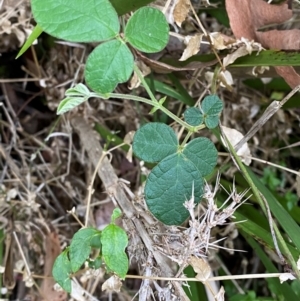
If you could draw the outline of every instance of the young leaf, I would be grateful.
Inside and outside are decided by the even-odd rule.
[[[170,155],[176,153],[178,146],[178,141],[176,136],[172,128],[162,123],[156,123],[154,122],[146,124],[139,129],[135,134],[133,141],[133,151],[137,157],[147,162],[152,163],[158,162]]]
[[[101,235],[102,251],[103,260],[104,260],[108,268],[117,274],[119,277],[124,278],[128,270],[128,259],[126,254],[124,250],[127,246],[128,240],[126,233],[123,229],[113,224],[110,224],[103,230]]]
[[[43,31],[41,27],[37,24],[30,35],[27,39],[22,47],[18,53],[16,57],[16,59],[18,58],[27,51],[27,50],[34,42],[40,35]]]
[[[87,98],[85,97],[67,97],[61,101],[57,109],[57,115],[60,115],[65,113],[69,111],[78,106],[87,100]]]
[[[208,95],[210,96],[206,96],[201,104],[201,108],[204,115],[204,119],[206,126],[210,129],[214,128],[218,125],[219,121],[219,117],[223,108],[223,103],[217,95]]]
[[[90,91],[89,90],[84,84],[80,83],[75,86],[71,88],[68,89],[65,93],[66,96],[71,96],[69,97],[76,96],[88,96],[90,95]]]
[[[113,213],[111,217],[111,222],[114,223],[117,218],[119,218],[122,214],[122,210],[121,212],[120,208],[115,208],[113,211]]]
[[[143,7],[136,11],[130,19],[126,25],[125,30],[125,39],[134,47],[143,52],[149,53],[158,52],[164,48],[167,45],[169,37],[169,26],[164,15],[160,10],[150,7]]]
[[[190,160],[180,153],[176,153],[167,157],[158,164],[152,171],[148,177],[145,188],[145,195],[148,208],[155,217],[162,222],[168,225],[180,225],[187,219],[189,215],[188,211],[184,208],[183,203],[188,200],[194,195],[195,203],[199,203],[203,190],[203,180],[199,171],[194,164]]]
[[[71,291],[71,280],[69,276],[72,272],[71,268],[71,264],[68,257],[68,249],[66,249],[57,257],[55,261],[53,266],[52,273],[53,277],[58,284],[66,291],[70,293]]]
[[[71,242],[69,251],[71,266],[73,272],[77,272],[80,268],[81,266],[86,260],[90,254],[91,250],[91,241],[95,236],[100,235],[100,231],[94,228],[84,228],[76,232]]]
[[[184,118],[187,123],[192,126],[197,126],[202,124],[203,122],[203,115],[198,108],[194,107],[190,107],[192,108],[188,108],[184,113]]]
[[[88,58],[86,64],[85,71],[85,75],[86,81],[90,88],[98,92],[103,93],[108,93],[114,90],[118,83],[126,82],[129,78],[132,73],[134,61],[133,56],[129,49],[122,41],[118,40],[113,40],[103,43],[95,48]]]
[[[204,177],[212,172],[213,168],[216,166],[218,153],[213,143],[207,138],[202,137],[200,138],[196,138],[192,140],[185,147],[183,151],[183,155],[191,161],[195,165],[202,177]]]
[[[117,13],[111,4],[109,0],[76,0],[78,1],[70,0],[59,1],[55,0],[32,0],[31,5],[34,18],[39,25],[44,31],[53,36],[62,39],[74,42],[94,42],[107,40],[118,35],[120,27]]]

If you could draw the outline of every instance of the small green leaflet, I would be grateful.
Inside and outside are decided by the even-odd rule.
[[[53,277],[58,284],[66,291],[70,293],[71,293],[71,280],[69,276],[72,272],[71,268],[71,264],[68,257],[68,248],[62,252],[56,259],[53,266],[52,273]]]
[[[223,109],[223,103],[217,95],[208,95],[210,96],[206,96],[201,104],[201,108],[204,115],[204,121],[208,129],[216,128],[219,123],[219,118],[221,113]]]
[[[203,122],[203,115],[198,108],[194,107],[190,107],[192,108],[188,108],[184,113],[184,118],[187,123],[192,126],[198,126],[202,124]]]
[[[128,241],[127,234],[123,229],[119,227],[114,224],[111,224],[104,228],[101,235],[102,251],[102,256],[105,263],[108,268],[115,273],[121,278],[125,278],[128,270],[128,265],[129,265],[127,256],[125,252],[125,248],[127,247]]]
[[[91,251],[91,242],[94,237],[98,236],[102,233],[98,230],[94,228],[83,228],[76,232],[75,235],[74,235],[70,245],[69,255],[70,257],[71,267],[73,272],[77,272],[89,256]]]

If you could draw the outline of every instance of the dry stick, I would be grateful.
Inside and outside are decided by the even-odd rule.
[[[267,108],[263,114],[255,123],[251,128],[247,134],[234,146],[235,150],[238,151],[243,145],[245,143],[254,136],[259,129],[280,109],[294,94],[300,90],[300,85],[299,85],[293,89],[282,101],[273,101]]]
[[[224,68],[220,58],[215,49],[213,46],[211,39],[205,28],[203,26],[201,22],[196,13],[191,1],[189,1],[191,9],[196,20],[199,26],[203,32],[204,34],[207,38],[211,46],[211,48],[217,58],[217,59],[219,63],[222,68],[223,71],[224,69]]]
[[[34,285],[40,294],[44,299],[48,301],[47,297],[43,295],[43,293],[40,288],[34,280],[27,261],[24,253],[20,243],[17,235],[15,231],[13,231],[14,238],[16,243],[17,243],[18,248],[22,258],[27,272],[27,276],[30,281],[32,281]],[[25,273],[23,271],[23,277]],[[23,280],[25,281],[24,278]]]
[[[148,251],[152,253],[155,260],[161,271],[162,271],[169,277],[173,275],[173,271],[170,267],[166,257],[163,255],[153,247],[154,243],[147,231],[141,218],[137,218],[137,213],[132,203],[128,198],[122,187],[120,186],[118,177],[117,176],[107,157],[104,157],[103,159],[101,168],[97,171],[98,175],[103,183],[108,195],[115,199],[128,220],[133,223],[136,230]],[[79,116],[72,119],[71,123],[75,130],[78,134],[83,147],[87,153],[89,158],[94,166],[95,168],[99,160],[103,153],[103,150],[99,142],[99,135],[95,133],[89,125],[82,117]],[[188,301],[189,299],[178,281],[173,283],[175,289],[184,301]]]

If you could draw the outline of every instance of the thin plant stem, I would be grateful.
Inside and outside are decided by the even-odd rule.
[[[237,154],[234,148],[230,142],[227,138],[226,135],[223,135],[229,150],[232,155],[234,159],[234,160],[240,169],[245,178],[252,190],[254,195],[256,198],[265,215],[268,216],[266,208],[263,200],[260,194],[260,192],[252,180],[245,167],[241,161],[240,157]],[[297,267],[297,265],[290,251],[287,246],[285,241],[276,224],[274,222],[273,227],[275,232],[278,239],[278,241],[287,257],[290,264],[291,264],[292,268],[298,279],[300,279],[300,272]]]

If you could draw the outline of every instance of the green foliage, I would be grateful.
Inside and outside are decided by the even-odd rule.
[[[129,20],[125,28],[125,40],[129,42],[132,46],[141,51],[148,53],[158,52],[162,50],[168,42],[169,36],[169,26],[162,12],[156,9],[148,7],[144,7],[139,9]]]
[[[84,0],[67,0],[63,1],[49,0],[47,2],[39,0],[31,0],[32,13],[38,25],[47,33],[57,38],[75,42],[98,42],[107,40],[117,36],[119,32],[120,26],[117,14],[111,3],[107,0],[88,1]]]
[[[71,281],[70,277],[69,277],[72,271],[71,266],[71,264],[68,255],[69,250],[68,248],[62,252],[56,259],[53,266],[52,274],[55,280],[65,291],[70,292],[71,292]]]
[[[95,91],[103,93],[111,92],[115,89],[118,83],[122,83],[128,80],[132,73],[134,61],[133,56],[129,49],[123,41],[119,40],[111,40],[96,47],[92,53],[88,57],[85,68],[85,77],[86,81],[90,87]]]
[[[120,34],[120,25],[117,12],[109,0],[89,1],[80,0],[76,1],[68,0],[61,2],[54,0],[49,0],[46,4],[41,0],[32,0],[32,10],[34,17],[40,28],[52,36],[69,41],[76,42],[103,42],[95,48],[89,56],[85,68],[85,78],[87,83],[93,90],[104,94],[113,91],[118,84],[127,81],[133,72],[134,61],[133,56],[125,42],[128,42],[134,47],[145,52],[155,52],[159,51],[165,47],[168,41],[169,35],[169,26],[162,12],[156,9],[149,7],[143,7],[136,11],[130,19],[125,27],[124,40]],[[74,99],[64,99],[64,103],[73,103],[69,107],[75,106],[86,100],[86,98],[76,98],[74,95]]]
[[[217,150],[211,141],[206,138],[196,138],[185,145],[183,147],[179,145],[174,131],[167,125],[158,123],[150,123],[143,126],[136,132],[133,142],[133,151],[139,158],[147,162],[159,162],[147,178],[145,189],[145,196],[148,208],[156,218],[168,225],[180,225],[188,218],[189,212],[184,208],[183,204],[193,196],[196,204],[200,201],[203,193],[204,177],[211,173],[217,162]]]
[[[55,280],[62,288],[68,292],[71,292],[71,281],[70,277],[72,273],[76,273],[87,260],[90,267],[96,269],[100,268],[104,262],[109,272],[113,272],[123,279],[125,277],[128,270],[128,259],[124,250],[127,247],[128,241],[126,233],[123,229],[115,225],[114,222],[121,214],[120,209],[116,208],[111,216],[112,223],[105,227],[102,232],[93,228],[83,228],[76,232],[71,242],[70,247],[67,248],[57,257],[53,267],[52,273]],[[100,250],[100,255],[94,259],[90,258],[91,254],[92,248]]]
[[[193,126],[197,126],[203,123],[203,115],[201,111],[198,108],[194,107],[190,107],[192,108],[188,108],[184,113],[184,118],[187,123]]]
[[[128,270],[128,260],[127,256],[125,252],[125,247],[126,249],[128,243],[128,239],[125,231],[121,228],[113,224],[109,224],[102,232],[101,237],[102,249],[102,253],[103,259],[108,269],[116,273],[119,277],[124,278]]]
[[[192,107],[194,108],[188,108],[184,113],[184,117],[186,122],[192,126],[196,126],[200,125],[204,122],[207,127],[207,128],[212,129],[216,127],[217,127],[219,120],[220,115],[222,110],[223,110],[223,103],[219,98],[217,95],[210,95],[205,97],[202,103],[200,108]]]
[[[178,145],[178,141],[176,136],[173,130],[168,126],[162,123],[148,123],[140,128],[136,133],[134,137],[133,146],[133,150],[136,156],[145,161],[151,163],[155,163],[160,161],[169,155],[173,154],[177,151]]]

